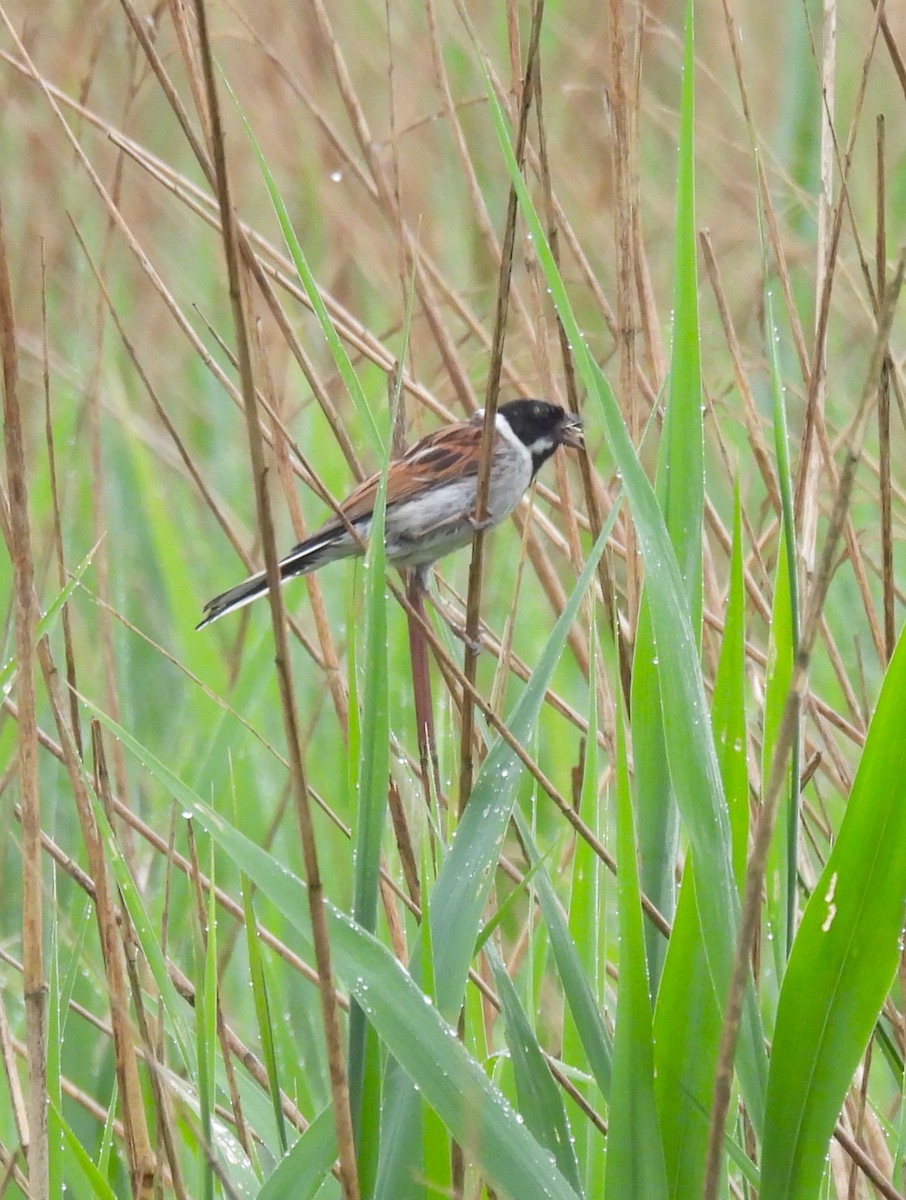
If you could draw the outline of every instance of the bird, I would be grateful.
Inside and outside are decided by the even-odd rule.
[[[388,466],[384,534],[387,560],[398,568],[414,568],[418,582],[426,589],[429,570],[439,558],[470,543],[478,529],[495,527],[511,514],[543,464],[561,445],[578,449],[584,444],[581,417],[542,399],[520,398],[502,404],[497,408],[486,518],[480,523],[475,516],[484,414],[481,409],[465,421],[449,424],[419,440]],[[281,582],[310,573],[333,561],[364,554],[381,476],[378,472],[357,486],[322,527],[295,546],[279,563]],[[198,630],[267,593],[266,573],[262,571],[206,602]]]

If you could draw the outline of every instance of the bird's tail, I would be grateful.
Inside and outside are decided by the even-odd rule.
[[[204,607],[204,618],[195,628],[199,630],[228,613],[243,607],[269,591],[266,574],[263,570],[207,602]],[[316,535],[296,547],[279,564],[282,583],[298,575],[305,575],[324,563],[326,550],[333,550],[327,561],[335,557],[342,557],[335,548],[336,533],[332,530],[329,535],[321,536]]]
[[[195,628],[199,630],[229,612],[244,606],[269,591],[265,573],[260,572],[207,602],[204,607],[204,618]]]

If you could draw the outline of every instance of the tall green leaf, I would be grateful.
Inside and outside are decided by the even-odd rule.
[[[787,538],[785,523],[781,527],[780,551],[777,564],[772,602],[764,696],[761,778],[764,782],[769,778],[782,719],[793,674],[795,647],[792,617],[789,566],[786,551]],[[786,773],[785,796],[773,834],[766,872],[765,917],[769,934],[762,970],[765,985],[773,976],[774,986],[768,989],[775,999],[789,951],[789,932],[788,919],[790,903],[788,865],[793,846],[790,839],[789,809],[793,782],[792,764],[788,764]]]
[[[528,822],[516,808],[512,817],[533,869],[537,866],[536,885],[540,909],[547,931],[570,1016],[590,1070],[603,1096],[609,1099],[612,1079],[612,1043],[593,986],[595,972],[583,968],[588,959],[583,960],[561,908],[548,871],[534,843]]]
[[[502,959],[490,943],[486,951],[491,967],[504,1021],[505,1036],[513,1066],[520,1111],[536,1140],[550,1152],[563,1176],[569,1181],[577,1193],[581,1193],[575,1150],[562,1098],[538,1043],[536,1035]]]
[[[610,1037],[603,1020],[606,916],[602,883],[603,865],[587,839],[577,836],[573,852],[567,919],[563,915],[549,879],[547,891],[538,888],[542,917],[546,925],[566,1001],[564,1014],[561,1057],[566,1064],[583,1069],[594,1061],[584,1044],[590,1039],[592,1047],[606,1049],[607,1087],[603,1094],[609,1094],[611,1062]],[[598,702],[598,655],[592,655],[589,668],[587,714],[589,735],[586,741],[578,812],[597,838],[604,824],[605,796],[599,794]],[[589,1121],[573,1120],[577,1156],[586,1182],[604,1177],[603,1137]],[[593,1106],[598,1103],[598,1089],[580,1082],[576,1085]],[[597,644],[594,614],[591,615],[589,643]],[[568,957],[565,967],[557,948],[558,934]],[[577,989],[586,1001],[584,1010],[577,1006],[575,996]],[[530,861],[535,849],[527,848]],[[545,902],[546,894],[550,900],[549,912]],[[523,846],[531,846],[523,837]]]
[[[766,337],[770,370],[777,474],[782,514],[775,597],[772,612],[769,671],[766,683],[763,780],[769,777],[775,739],[790,683],[799,636],[798,590],[792,479],[785,403],[771,290],[766,288],[765,301]],[[797,737],[793,743],[788,772],[785,802],[780,811],[773,841],[768,883],[768,913],[778,979],[782,974],[794,931],[797,894],[800,742]]]
[[[643,1197],[647,1200],[666,1200],[668,1189],[655,1093],[652,1015],[648,984],[636,844],[622,710],[617,708],[616,774],[619,924],[620,936],[619,978],[605,1178],[605,1194],[622,1197]]]
[[[901,637],[888,668],[841,827],[827,863],[807,905],[791,951],[779,998],[768,1082],[760,1196],[761,1200],[810,1200],[817,1195],[836,1118],[893,979],[898,964],[906,898],[906,741],[903,736],[903,713],[906,706],[906,638]]]
[[[710,1114],[721,1025],[720,1011],[707,974],[707,962],[697,910],[694,857],[688,856],[655,1013],[656,1089],[670,1194],[675,1200],[702,1194]],[[712,710],[716,746],[730,814],[735,878],[741,888],[745,869],[748,833],[748,779],[745,749],[746,741],[744,680],[745,664],[745,602],[739,497],[737,488],[734,515],[734,535],[723,639],[715,682]]]
[[[699,336],[694,152],[695,80],[693,6],[690,0],[686,10],[676,207],[672,349],[669,382],[658,468],[657,492],[684,584],[692,630],[699,637],[702,600],[702,523],[704,507],[704,465],[701,368]],[[669,921],[675,909],[675,870],[679,839],[679,818],[670,780],[659,685],[660,664],[645,588],[638,626],[632,685],[632,723],[642,889]],[[645,930],[652,991],[656,991],[666,952],[666,941],[651,924]]]
[[[389,449],[381,472],[369,534],[365,573],[366,621],[363,697],[356,798],[353,917],[365,929],[375,933],[378,915],[382,840],[386,821],[389,762],[390,723],[388,693],[386,562],[384,537]],[[367,1198],[372,1194],[378,1170],[381,1096],[381,1051],[357,1003],[350,1008],[348,1066],[351,1110],[356,1139],[358,1171],[362,1195]]]
[[[268,1178],[258,1194],[257,1200],[313,1200],[329,1175],[337,1156],[336,1128],[332,1108],[328,1107],[315,1118]]]

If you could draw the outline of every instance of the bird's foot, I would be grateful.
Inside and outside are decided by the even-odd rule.
[[[479,519],[474,513],[470,513],[467,518],[471,527],[475,533],[486,531],[494,525],[494,521],[489,515]]]

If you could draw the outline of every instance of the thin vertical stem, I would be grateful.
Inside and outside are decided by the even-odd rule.
[[[270,503],[265,483],[266,470],[246,318],[241,272],[238,223],[230,194],[223,133],[204,0],[195,0],[200,53],[211,132],[211,148],[220,212],[237,349],[237,357],[245,411],[258,518],[264,552],[275,643],[275,661],[290,764],[290,774],[301,839],[316,961],[339,1154],[341,1184],[345,1200],[358,1200],[359,1190],[349,1096],[337,1000],[334,985],[329,937],[310,798],[304,767],[292,678],[286,623]]]
[[[2,522],[13,567],[13,593],[18,699],[17,745],[22,817],[23,929],[23,981],[26,1024],[28,1083],[28,1138],[29,1196],[41,1200],[48,1195],[49,1181],[46,1055],[46,984],[43,959],[43,893],[41,875],[41,821],[38,764],[38,740],[34,672],[35,606],[26,467],[20,405],[16,329],[2,208],[0,204],[0,356],[2,360],[5,456],[8,485],[8,521]]]
[[[496,412],[502,365],[518,204],[515,187],[511,184],[498,283],[494,334],[486,390],[484,419],[474,518],[476,530],[470,567],[467,600],[464,675],[470,687],[464,689],[460,758],[459,809],[462,813],[471,791],[473,775],[473,756],[472,743],[474,710],[470,692],[476,682],[484,544],[484,532],[481,525],[487,513],[492,453],[496,432]],[[524,160],[528,121],[533,93],[544,4],[543,0],[536,0],[515,142],[515,157],[521,171]]]

